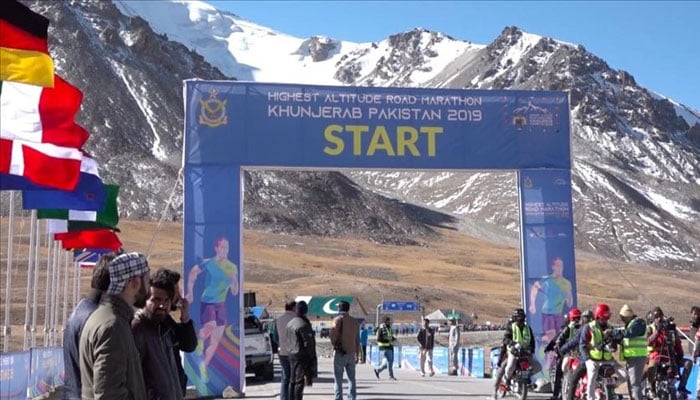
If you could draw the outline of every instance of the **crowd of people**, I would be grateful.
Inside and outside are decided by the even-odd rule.
[[[593,309],[582,312],[575,307],[567,313],[567,321],[559,330],[557,337],[550,342],[545,351],[553,353],[557,360],[551,400],[560,400],[565,394],[569,400],[574,396],[574,389],[578,379],[584,374],[588,377],[584,395],[589,399],[595,399],[597,375],[602,364],[611,365],[614,370],[618,385],[626,381],[631,400],[657,399],[656,393],[657,375],[656,370],[661,365],[667,366],[678,383],[674,398],[684,399],[690,392],[685,388],[693,365],[693,360],[699,356],[700,336],[700,307],[694,305],[690,311],[690,338],[688,348],[689,359],[686,359],[679,332],[672,318],[666,317],[660,307],[654,307],[644,318],[637,315],[631,307],[624,305],[619,312],[620,326],[614,327],[611,318],[611,310],[607,304],[599,303]],[[502,342],[494,391],[494,398],[498,397],[500,390],[510,385],[514,370],[514,358],[512,349],[517,345],[529,350],[533,376],[541,368],[535,357],[535,342],[532,330],[527,324],[524,310],[518,307],[512,315]]]
[[[147,260],[141,253],[122,253],[103,254],[93,271],[90,293],[77,304],[64,329],[65,399],[185,399],[187,379],[182,366],[181,353],[195,351],[199,339],[189,315],[189,300],[180,296],[180,273],[161,268],[152,275]],[[610,306],[600,303],[590,310],[571,309],[566,316],[567,320],[545,350],[554,354],[557,361],[552,400],[560,400],[565,394],[570,397],[577,378],[587,373],[586,397],[594,399],[596,376],[602,363],[613,364],[621,383],[627,381],[631,400],[655,399],[657,370],[660,365],[671,365],[678,379],[678,399],[687,395],[686,385],[700,342],[700,306],[691,308],[691,333],[696,341],[687,347],[691,358],[687,361],[673,318],[666,317],[660,307],[655,307],[642,319],[626,304],[619,311],[620,327],[613,327]],[[285,312],[275,320],[281,368],[280,399],[285,400],[302,400],[305,386],[311,386],[318,375],[315,334],[307,315],[308,303],[291,301],[285,304]],[[349,315],[350,303],[340,300],[337,315],[331,323],[330,339],[333,349],[334,394],[336,399],[343,399],[343,378],[348,377],[347,399],[353,400],[357,398],[356,364],[365,362],[370,331]],[[501,385],[509,385],[515,370],[514,346],[525,348],[530,356],[533,376],[542,369],[535,356],[535,336],[527,321],[525,310],[517,308],[505,326],[496,379],[495,397]],[[394,346],[397,338],[393,330],[391,317],[387,316],[375,331],[381,364],[372,367],[377,379],[387,369],[390,380],[394,380]],[[420,373],[423,377],[436,375],[432,360],[437,333],[425,318],[416,338],[418,344]],[[450,321],[448,374],[458,374],[460,330],[455,319]],[[179,322],[172,318],[179,313]]]

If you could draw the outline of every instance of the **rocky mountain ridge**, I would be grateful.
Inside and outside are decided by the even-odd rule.
[[[101,162],[104,179],[122,185],[120,209],[125,218],[159,218],[167,204],[169,218],[178,218],[182,202],[180,189],[175,189],[182,155],[182,80],[194,77],[205,79],[271,79],[285,82],[284,68],[300,83],[452,88],[565,90],[570,93],[572,112],[573,185],[577,248],[625,261],[643,262],[670,268],[700,270],[700,113],[637,85],[631,73],[614,69],[582,47],[527,33],[509,26],[490,44],[483,46],[419,28],[373,43],[348,43],[325,37],[296,39],[195,2],[188,15],[195,20],[171,33],[163,20],[138,15],[135,2],[129,12],[122,2],[24,2],[51,19],[50,48],[59,73],[86,93],[79,122],[93,134],[86,147]],[[513,174],[503,172],[411,172],[357,171],[346,174],[357,183],[401,202],[387,200],[374,210],[381,223],[367,218],[355,225],[347,222],[359,218],[355,212],[293,212],[279,199],[332,198],[339,203],[355,190],[360,201],[373,197],[335,173],[249,172],[250,187],[269,191],[266,197],[246,191],[246,222],[274,230],[337,235],[382,232],[377,240],[418,243],[426,231],[413,225],[415,207],[397,207],[408,202],[433,209],[441,222],[456,216],[450,223],[466,231],[499,239],[517,235],[517,196]],[[262,59],[259,52],[272,53],[278,43],[280,65]],[[141,2],[167,8],[187,7],[181,3]],[[405,213],[384,218],[392,204]],[[303,181],[319,180],[333,185],[308,186]],[[388,229],[406,218],[406,224],[396,230]],[[495,228],[487,229],[477,221],[492,223]],[[337,228],[321,229],[326,224]]]

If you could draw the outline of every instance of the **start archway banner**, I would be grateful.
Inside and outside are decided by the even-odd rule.
[[[571,200],[569,171],[571,167],[568,93],[553,91],[426,89],[410,88],[343,87],[225,81],[186,80],[184,86],[185,110],[184,155],[185,185],[184,220],[184,263],[186,295],[192,299],[191,313],[200,339],[198,350],[186,356],[186,371],[201,395],[219,395],[227,389],[243,394],[245,378],[245,354],[241,329],[243,314],[242,212],[243,172],[245,168],[314,169],[495,170],[529,171],[533,173],[562,172],[568,186],[540,192],[544,203],[567,190],[569,209]],[[523,262],[522,281],[543,275],[543,271],[528,273],[531,263],[542,269],[542,256],[525,257],[528,246],[542,247],[540,242],[523,240],[521,248]],[[545,252],[547,257],[557,252],[565,258],[565,271],[574,271],[572,234],[565,241],[558,237],[557,251]],[[560,221],[556,227],[573,233],[572,222]],[[521,202],[528,196],[521,181]],[[532,221],[534,230],[542,225]],[[556,239],[545,236],[544,242]],[[574,284],[571,293],[575,300]]]

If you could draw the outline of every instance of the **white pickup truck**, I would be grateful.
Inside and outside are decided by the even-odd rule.
[[[257,317],[252,314],[247,314],[244,318],[244,329],[243,342],[245,351],[246,367],[246,373],[254,373],[256,377],[268,381],[273,380],[274,376],[273,358],[274,356],[270,337],[268,333],[264,331],[263,326]]]

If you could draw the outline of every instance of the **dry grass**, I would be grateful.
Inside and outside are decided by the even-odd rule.
[[[351,237],[340,239],[274,234],[246,229],[244,236],[245,291],[256,291],[258,303],[279,310],[284,300],[299,295],[356,295],[370,312],[382,299],[419,300],[428,312],[438,308],[454,308],[476,313],[482,320],[501,321],[520,300],[519,253],[516,248],[494,244],[449,230],[440,230],[441,238],[423,247],[407,247],[375,244],[360,238]],[[625,302],[641,313],[658,304],[685,324],[691,303],[698,303],[697,284],[700,279],[700,273],[672,272],[647,266],[626,264],[579,254],[577,276],[579,305],[587,307],[599,301],[606,301],[616,310]],[[165,223],[159,227],[156,222],[122,221],[120,236],[127,250],[148,253],[151,242],[150,261],[153,268],[165,267],[182,270],[182,225],[177,223]],[[26,260],[17,263],[12,272],[11,341],[13,349],[21,348],[26,296]],[[0,284],[3,302],[2,319],[7,311],[4,306],[6,274],[7,229],[2,219]],[[43,332],[45,298],[45,264],[42,264],[39,283],[37,320]],[[19,232],[14,235],[20,238],[21,245],[16,247],[15,253],[26,259],[27,234]],[[81,293],[85,293],[89,285],[89,272],[85,272],[81,280]],[[67,312],[74,305],[68,301]],[[416,318],[408,313],[405,318]]]

